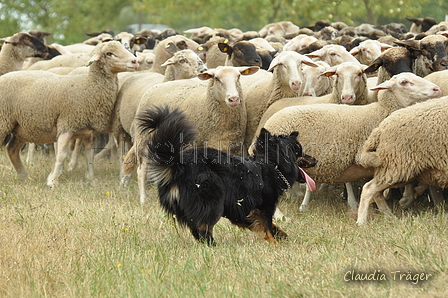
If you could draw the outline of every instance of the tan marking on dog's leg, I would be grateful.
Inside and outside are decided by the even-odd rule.
[[[265,218],[263,216],[259,210],[252,210],[248,216],[248,219],[252,222],[250,226],[249,225],[249,230],[250,230],[259,235],[264,239],[270,243],[275,244],[277,244],[277,242],[269,228]]]

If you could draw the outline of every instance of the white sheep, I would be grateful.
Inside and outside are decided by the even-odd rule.
[[[320,61],[316,61],[315,63],[318,67],[313,67],[306,65],[303,66],[302,70],[304,78],[304,82],[303,89],[301,96],[308,96],[319,97],[331,93],[332,89],[332,81],[330,76],[323,75],[330,67],[326,62]]]
[[[107,130],[118,92],[118,84],[117,73],[131,69],[137,68],[136,58],[118,42],[112,41],[99,46],[90,61],[90,70],[87,75],[63,76],[44,71],[25,71],[13,72],[0,77],[0,84],[2,88],[0,95],[0,139],[3,140],[7,134],[12,133],[13,137],[6,146],[11,161],[20,178],[27,179],[28,174],[20,159],[20,150],[25,141],[39,144],[57,142],[57,153],[56,160],[53,170],[47,178],[47,185],[54,186],[62,171],[63,163],[68,155],[70,141],[75,138],[81,138],[85,139],[88,163],[87,178],[93,179],[93,150],[90,150],[92,136]]]
[[[60,55],[55,57],[50,60],[46,60],[38,61],[27,68],[26,70],[47,70],[58,67],[68,67],[73,69],[79,67],[86,66],[92,55],[83,53],[76,53],[78,54]]]
[[[271,104],[282,98],[299,96],[302,92],[304,79],[302,71],[302,65],[308,65],[312,67],[318,66],[309,58],[294,51],[283,51],[274,58],[271,63],[269,68],[273,71],[273,75],[251,76],[243,79],[243,89],[245,93],[246,106],[247,110],[247,124],[246,135],[244,139],[244,144],[246,151],[253,139],[261,117]]]
[[[305,34],[299,34],[299,35],[290,40],[283,46],[282,50],[285,51],[294,51],[299,52],[303,49],[306,48],[312,43],[318,40],[316,37],[307,35]]]
[[[370,65],[381,53],[387,49],[393,46],[383,43],[382,43],[377,40],[365,40],[357,46],[350,50],[350,54],[352,54],[361,64]]]
[[[152,67],[154,63],[155,58],[155,54],[151,51],[153,50],[147,51],[149,50],[145,50],[142,52],[136,52],[137,61],[139,64],[138,72],[139,71],[150,70]]]
[[[48,50],[44,44],[37,38],[27,33],[18,33],[4,39],[3,38],[4,43],[1,48],[0,55],[0,76],[12,71],[17,71],[21,70],[24,62],[27,57],[40,56],[48,54]]]
[[[344,62],[360,62],[348,52],[344,46],[331,44],[330,45],[326,45],[320,49],[305,55],[318,61],[323,61],[327,63],[331,66],[334,66]]]
[[[190,49],[194,51],[197,51],[199,44],[192,40],[184,36],[180,35],[176,35],[174,36],[170,36],[163,40],[158,43],[155,47],[153,51],[155,55],[153,67],[151,69],[152,72],[157,72],[161,74],[165,73],[166,66],[161,65],[166,61],[171,57],[172,57],[174,52],[168,49],[173,44],[177,47],[174,49],[179,50]]]
[[[440,88],[432,83],[411,73],[402,73],[374,88],[379,91],[378,101],[367,105],[355,106],[351,105],[321,104],[293,106],[285,108],[276,113],[267,120],[263,127],[276,134],[300,131],[300,141],[304,148],[320,161],[315,168],[306,169],[307,173],[317,182],[328,183],[346,183],[372,176],[373,172],[356,164],[355,159],[358,150],[374,128],[384,119],[394,111],[411,105],[417,102],[440,96]],[[350,208],[354,209],[358,206],[355,198],[349,197]]]
[[[363,186],[358,213],[357,224],[367,224],[369,203],[373,199],[381,211],[390,217],[395,217],[384,198],[383,191],[389,188],[399,186],[417,180],[421,182],[443,188],[448,187],[448,155],[446,137],[448,129],[448,96],[438,99],[433,99],[393,113],[374,129],[360,151],[358,163],[364,167],[373,169],[373,179]]]
[[[241,145],[245,134],[247,114],[241,86],[239,79],[241,75],[250,75],[258,71],[259,67],[228,67],[224,66],[206,71],[197,76],[202,80],[209,80],[208,85],[196,79],[174,81],[156,85],[148,89],[141,99],[137,114],[155,105],[162,105],[167,104],[171,107],[178,107],[186,113],[199,132],[196,142],[200,146],[206,146],[233,153],[241,152]],[[148,163],[142,158],[146,149],[143,138],[136,132],[134,136],[134,144],[128,153],[122,167],[122,184],[127,184],[130,175],[138,163],[138,182],[140,193],[140,202],[144,203],[146,196],[145,192],[146,174]]]

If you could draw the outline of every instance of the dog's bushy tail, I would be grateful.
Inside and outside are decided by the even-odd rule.
[[[145,146],[147,146],[149,156],[145,156],[152,168],[149,170],[153,181],[158,182],[166,183],[170,175],[170,168],[181,162],[181,152],[188,144],[193,142],[197,133],[192,124],[183,112],[177,108],[172,110],[167,106],[155,107],[144,112],[136,116],[137,128],[141,136],[145,136]]]

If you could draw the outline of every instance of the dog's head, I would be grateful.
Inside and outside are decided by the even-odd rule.
[[[294,165],[297,170],[297,181],[301,183],[306,183],[310,179],[303,170],[299,170],[299,168],[307,168],[314,167],[317,163],[317,159],[304,153],[302,146],[297,139],[299,134],[296,130],[289,134],[273,135],[266,129],[262,128],[261,132],[254,145],[254,156],[263,157],[266,161],[278,165],[284,163]]]
[[[254,144],[254,156],[262,156],[266,158],[271,162],[277,164],[284,160],[288,162],[296,164],[302,168],[309,168],[315,166],[317,162],[315,158],[304,153],[302,146],[297,139],[299,134],[297,131],[291,132],[290,134],[272,135],[269,131],[264,128],[262,128],[259,136]]]

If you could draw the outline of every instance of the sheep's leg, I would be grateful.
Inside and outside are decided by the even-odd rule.
[[[87,168],[85,176],[87,180],[93,180],[94,176],[94,150],[92,149],[93,137],[92,135],[90,138],[88,138],[84,139],[84,143],[85,153],[87,164]]]
[[[414,187],[413,183],[408,183],[410,184],[406,184],[404,187],[403,197],[399,200],[399,204],[402,209],[406,209],[413,203],[415,198],[414,195]]]
[[[307,185],[306,190],[306,191],[301,205],[299,209],[302,212],[306,212],[308,209],[308,205],[310,201],[311,196],[311,192]]]
[[[434,206],[434,207],[438,207],[444,202],[444,198],[442,193],[442,189],[438,187],[434,186],[429,186],[430,195],[432,200],[433,200]]]
[[[134,172],[137,165],[137,159],[135,149],[136,151],[135,146],[132,146],[125,158],[125,159],[122,164],[121,169],[120,175],[121,179],[121,185],[123,186],[127,186],[130,180],[130,178],[133,172]]]
[[[109,133],[108,137],[108,142],[105,147],[100,152],[95,155],[94,160],[96,162],[101,159],[105,157],[113,148],[116,148],[116,141],[114,135],[111,133]]]
[[[381,185],[377,184],[375,178],[368,182],[363,186],[359,205],[358,212],[357,224],[362,225],[367,223],[368,215],[368,211],[371,199],[374,199],[380,209],[383,208],[385,203],[388,209],[387,204],[384,199],[382,192],[389,186],[385,184]],[[382,197],[383,202],[380,201]]]
[[[277,207],[273,216],[274,219],[278,221],[287,221],[290,219],[286,218],[286,217],[278,207]]]
[[[142,161],[138,167],[137,171],[138,179],[138,184],[140,196],[140,200],[141,204],[144,204],[146,199],[146,182],[147,172],[149,164],[144,160],[142,160]]]
[[[12,164],[14,167],[17,173],[19,178],[23,180],[27,180],[28,178],[28,173],[21,160],[20,155],[20,151],[25,142],[21,141],[15,136],[13,135],[11,139],[8,143],[6,147],[8,154]]]
[[[58,136],[57,143],[57,148],[56,161],[53,169],[47,179],[47,186],[54,187],[57,182],[58,177],[60,176],[63,170],[63,164],[69,154],[70,148],[70,141],[72,137],[73,133],[71,132],[65,132]]]
[[[28,143],[28,149],[26,161],[27,164],[33,164],[34,160],[34,156],[36,149],[36,144],[32,143]]]
[[[349,207],[353,210],[357,210],[358,208],[358,203],[354,194],[354,192],[353,187],[351,182],[346,182],[345,185],[347,192],[347,198]]]
[[[80,154],[82,141],[81,139],[76,139],[75,142],[74,149],[73,149],[69,164],[67,170],[70,172],[76,169],[79,157],[79,152]]]

